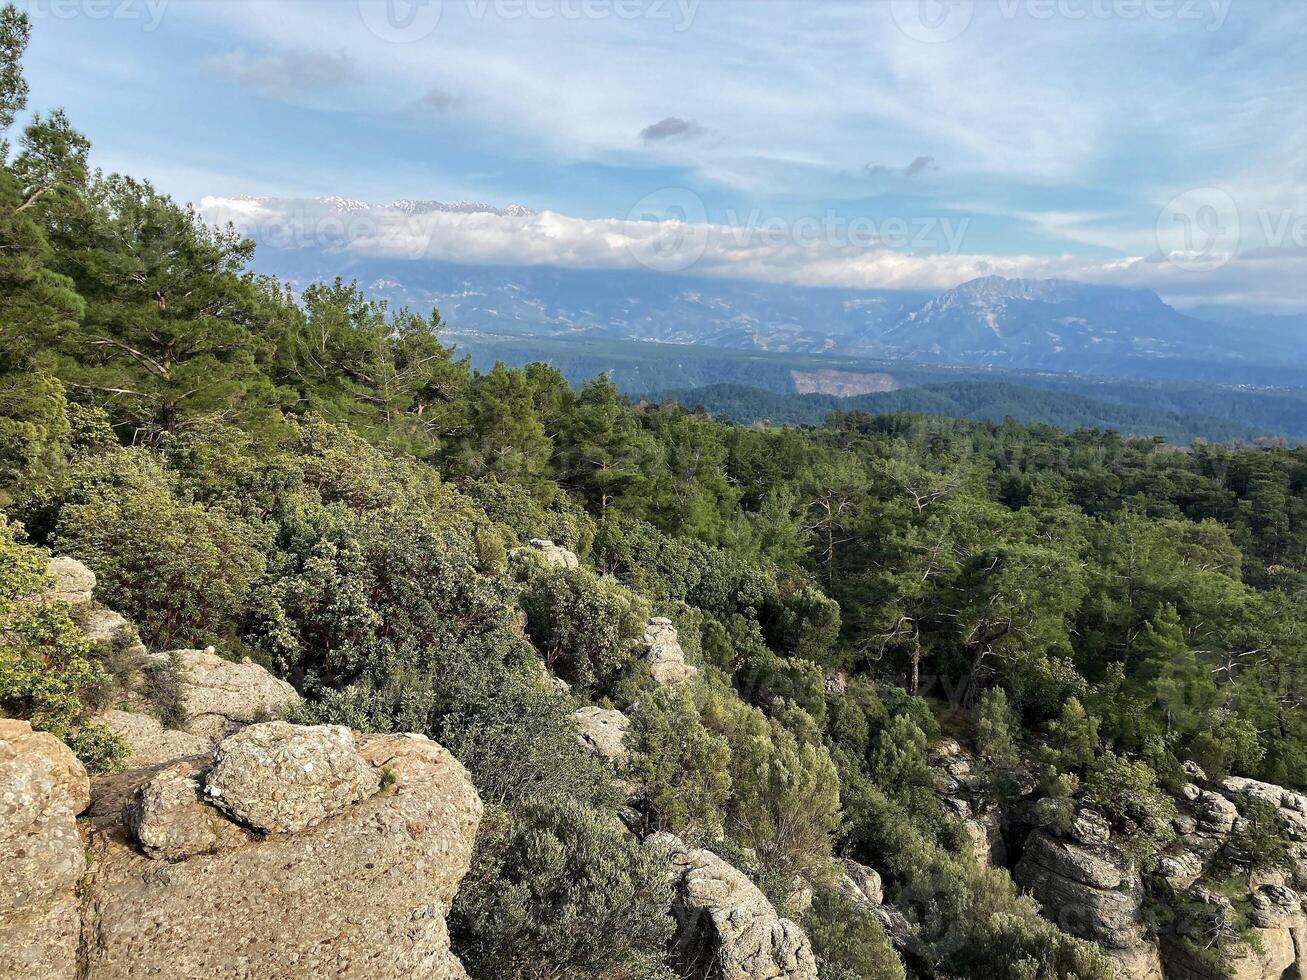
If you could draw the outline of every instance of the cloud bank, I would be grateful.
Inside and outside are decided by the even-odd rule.
[[[1180,250],[1102,259],[1071,255],[1000,255],[965,251],[966,227],[944,223],[884,221],[857,226],[826,222],[716,224],[703,221],[582,218],[554,212],[434,211],[348,201],[205,197],[200,208],[207,222],[231,223],[265,247],[321,250],[356,257],[439,261],[474,265],[545,266],[598,269],[645,269],[710,277],[849,288],[950,288],[966,280],[991,274],[1030,278],[1057,278],[1153,288],[1169,301],[1185,305],[1206,302],[1246,304],[1269,309],[1302,309],[1301,291],[1294,285],[1307,275],[1307,249],[1295,245],[1223,255],[1200,255]]]

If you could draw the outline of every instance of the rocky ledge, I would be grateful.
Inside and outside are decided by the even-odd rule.
[[[673,835],[660,832],[644,844],[663,857],[676,892],[672,908],[678,924],[673,955],[686,976],[708,976],[718,980],[817,980],[817,967],[809,939],[796,923],[779,915],[773,905],[745,875],[709,850],[692,848]]]
[[[450,948],[444,917],[470,862],[482,805],[466,771],[445,749],[420,735],[358,735],[338,726],[297,726],[278,721],[252,725],[222,740],[214,751],[90,780],[66,745],[19,722],[0,720],[0,862],[7,886],[0,897],[0,975],[28,978],[131,977],[253,978],[315,976],[452,980],[466,976]]]

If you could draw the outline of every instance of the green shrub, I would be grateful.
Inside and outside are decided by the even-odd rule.
[[[248,526],[221,511],[181,500],[171,491],[169,474],[147,454],[123,451],[88,463],[79,475],[79,487],[61,512],[56,529],[57,546],[83,560],[97,575],[97,597],[132,620],[147,644],[167,650],[184,644],[199,647],[232,636],[251,588],[265,566],[258,539]]]
[[[650,615],[650,605],[646,600],[613,580],[597,577],[585,569],[544,571],[536,575],[523,597],[530,635],[552,669],[570,681],[592,691],[604,691],[631,660],[637,649]]]
[[[632,755],[625,775],[636,785],[646,813],[646,829],[718,839],[724,833],[723,816],[731,785],[729,773],[730,750],[726,741],[705,728],[688,693],[675,689],[664,689],[645,696],[632,714],[626,745]]]
[[[475,980],[635,980],[672,979],[660,963],[674,926],[669,911],[672,890],[660,858],[616,825],[611,818],[572,801],[530,803],[514,815],[487,813],[473,866],[461,887],[449,920],[458,953]]]
[[[16,529],[0,516],[0,714],[29,721],[34,729],[47,731],[69,743],[89,769],[100,772],[117,767],[125,757],[125,749],[118,737],[100,727],[82,724],[89,700],[109,679],[102,665],[93,658],[91,645],[72,622],[65,604],[41,601],[41,594],[52,584],[47,572],[48,554],[18,542]]]
[[[880,922],[867,910],[841,895],[823,891],[817,895],[803,923],[819,962],[821,980],[836,978],[852,980],[904,980],[905,971]]]

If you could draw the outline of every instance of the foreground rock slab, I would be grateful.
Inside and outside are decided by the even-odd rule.
[[[75,976],[80,922],[76,889],[86,864],[75,818],[89,801],[89,781],[85,770],[66,746],[50,734],[33,732],[27,722],[0,718],[0,976],[36,980]]]
[[[87,911],[81,969],[98,980],[134,977],[243,978],[286,977],[396,978],[419,977],[448,980],[465,976],[449,947],[444,915],[469,864],[482,805],[464,768],[441,746],[418,736],[358,736],[354,741],[357,762],[374,773],[374,785],[389,770],[393,784],[301,831],[266,835],[247,832],[243,843],[221,828],[223,813],[200,798],[186,782],[203,778],[184,762],[170,771],[140,770],[96,780],[85,839],[91,870],[83,884]],[[216,853],[186,854],[205,823],[218,837]],[[156,819],[153,825],[124,819],[124,809],[142,808]],[[148,827],[152,854],[135,837]],[[159,860],[162,849],[184,857],[175,861]]]

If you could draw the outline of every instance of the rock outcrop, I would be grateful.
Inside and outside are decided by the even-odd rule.
[[[50,599],[63,602],[74,608],[84,606],[92,602],[96,583],[96,576],[84,563],[69,557],[54,557],[49,560],[47,571],[53,580],[53,588],[46,594]]]
[[[940,774],[939,794],[946,809],[958,818],[971,843],[972,852],[983,866],[1003,866],[1007,860],[997,809],[986,798],[976,761],[954,738],[942,738],[931,749],[931,761]]]
[[[1119,976],[1133,980],[1162,980],[1161,963],[1157,944],[1146,935],[1139,917],[1143,896],[1143,882],[1132,861],[1108,847],[1108,828],[1096,814],[1084,814],[1076,820],[1077,839],[1061,839],[1041,830],[1032,834],[1014,871],[1014,880],[1036,900],[1046,916],[1067,933],[1099,943],[1117,963]]]
[[[574,552],[555,544],[552,540],[544,539],[532,539],[528,542],[530,547],[540,554],[550,566],[562,569],[575,569],[579,567],[579,558]]]
[[[662,686],[674,686],[684,684],[697,674],[697,668],[687,665],[684,652],[679,642],[678,632],[671,620],[664,617],[653,617],[648,623],[644,637],[644,645],[651,672],[656,683]]]
[[[583,746],[600,757],[616,765],[626,762],[629,756],[624,740],[630,723],[626,715],[615,709],[605,709],[594,706],[586,706],[577,710],[573,715],[578,731],[578,739]]]
[[[470,863],[482,805],[465,770],[448,752],[421,736],[354,735],[342,728],[305,728],[278,722],[247,728],[221,742],[214,756],[204,754],[89,781],[69,750],[53,736],[32,733],[23,722],[0,721],[0,941],[0,977],[110,980],[143,976],[203,978],[328,977],[463,980],[465,973],[450,949],[444,916]],[[239,799],[239,822],[214,801]],[[76,813],[88,813],[79,830]]]
[[[85,771],[67,746],[50,734],[33,732],[27,722],[0,718],[0,976],[40,980],[75,977],[80,923],[77,887],[86,865],[75,816],[88,805],[90,784]]]
[[[300,700],[292,686],[274,676],[248,658],[235,662],[224,659],[209,647],[205,650],[180,650],[171,654],[179,673],[180,706],[184,717],[182,727],[186,732],[208,739],[213,745],[244,725],[275,719],[290,705]]]
[[[466,771],[445,749],[421,736],[357,735],[340,726],[300,726],[274,720],[298,695],[251,660],[232,664],[209,650],[153,656],[167,673],[185,730],[169,728],[149,714],[113,709],[96,716],[132,747],[132,771],[90,779],[66,744],[19,721],[0,718],[0,978],[117,980],[130,977],[242,978],[297,977],[467,979],[449,944],[445,915],[470,862],[482,805]],[[75,618],[98,641],[136,640],[122,616],[94,605],[94,575],[72,559],[55,559],[51,597],[70,603]],[[127,706],[151,704],[152,659],[141,649],[144,666],[121,696]]]
[[[245,729],[219,745],[216,764],[203,757],[95,780],[86,842],[92,869],[82,885],[86,896],[82,966],[89,976],[109,980],[137,976],[252,977],[462,978],[462,969],[450,951],[444,915],[469,864],[481,806],[467,773],[443,748],[420,736],[358,736],[276,723]],[[241,810],[278,829],[270,834],[234,822],[212,800],[227,797],[235,784],[241,786]],[[311,787],[349,786],[347,793],[330,792],[331,805],[316,808],[306,802]],[[307,782],[292,772],[296,765],[315,770]],[[350,801],[364,781],[369,795]],[[319,765],[327,765],[328,779],[314,777]]]
[[[742,873],[708,850],[689,848],[680,839],[664,832],[651,837],[645,844],[664,858],[675,889],[673,909],[678,924],[673,953],[684,976],[714,980],[817,980],[817,967],[811,946],[800,926],[780,916],[759,889]]]
[[[1106,821],[1091,809],[1078,812],[1065,838],[1037,829],[1029,837],[1013,875],[1061,929],[1101,944],[1117,962],[1120,976],[1132,980],[1263,980],[1301,974],[1307,947],[1307,918],[1301,893],[1307,882],[1307,797],[1274,785],[1235,776],[1213,783],[1192,763],[1185,765],[1189,781],[1176,797],[1175,838],[1158,856],[1155,873],[1176,896],[1174,917],[1155,939],[1145,934],[1138,914],[1144,885]],[[1254,800],[1266,806],[1297,864],[1288,871],[1250,866],[1247,839]],[[1230,868],[1245,868],[1247,884],[1232,894]]]

